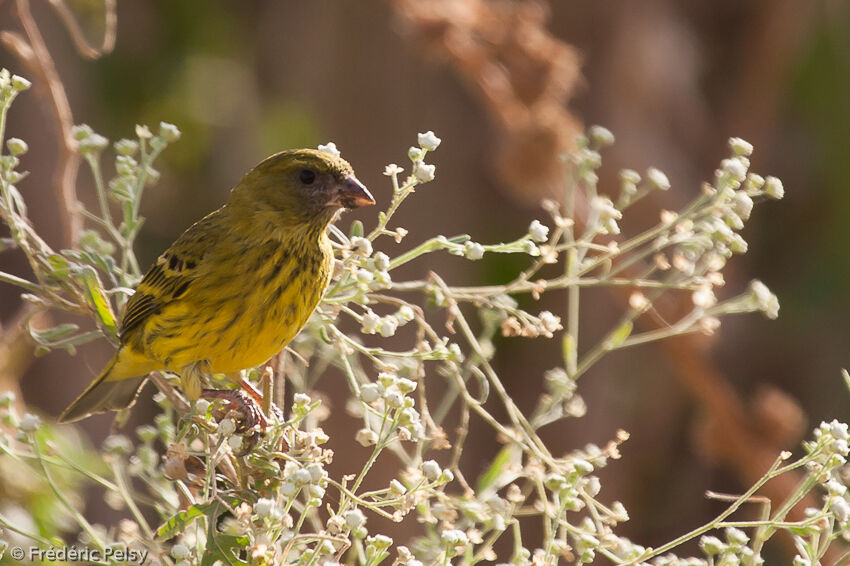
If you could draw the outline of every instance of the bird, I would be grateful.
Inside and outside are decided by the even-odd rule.
[[[59,422],[72,422],[100,413],[131,407],[150,372],[163,370],[179,374],[182,391],[189,400],[199,399],[206,374],[221,373],[238,382],[241,370],[262,365],[281,350],[297,335],[321,300],[332,278],[334,254],[326,228],[338,219],[341,210],[376,204],[375,199],[355,175],[350,163],[330,152],[296,148],[271,155],[250,170],[231,190],[226,203],[188,228],[150,267],[127,302],[120,326],[118,349],[102,371],[59,417]]]

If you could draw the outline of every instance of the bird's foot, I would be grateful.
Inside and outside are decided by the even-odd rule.
[[[214,416],[219,421],[232,412],[242,417],[236,419],[237,425],[235,432],[243,436],[243,444],[238,456],[243,456],[252,450],[258,441],[260,436],[264,435],[269,424],[269,419],[263,411],[263,399],[257,390],[246,381],[240,380],[241,389],[229,389],[225,390],[213,389],[202,389],[201,397],[212,400],[220,400],[225,402],[225,407],[217,407]],[[283,422],[283,413],[276,405],[270,404],[269,415],[276,422]]]
[[[201,393],[201,397],[212,400],[221,400],[225,402],[225,407],[217,408],[214,414],[215,418],[220,421],[228,414],[235,413],[242,417],[236,419],[237,424],[235,432],[243,435],[243,449],[239,455],[244,455],[256,444],[258,435],[264,434],[268,425],[268,421],[259,404],[250,396],[240,389],[227,390],[205,389]]]

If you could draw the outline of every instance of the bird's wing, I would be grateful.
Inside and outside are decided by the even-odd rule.
[[[161,255],[144,276],[137,287],[135,293],[128,301],[122,321],[120,332],[123,341],[133,330],[143,325],[146,320],[160,311],[163,307],[180,298],[190,291],[194,281],[199,277],[205,253],[213,246],[218,222],[216,211],[190,227]]]

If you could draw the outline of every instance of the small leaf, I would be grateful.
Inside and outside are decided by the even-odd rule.
[[[457,244],[461,244],[465,243],[471,239],[471,236],[467,234],[461,234],[463,235],[458,235],[450,238],[447,240],[451,243]]]
[[[91,266],[83,266],[76,270],[75,274],[78,280],[83,284],[86,295],[87,302],[93,310],[97,317],[99,325],[107,336],[114,340],[117,340],[117,324],[109,302],[103,290],[96,272]]]
[[[630,336],[633,329],[633,324],[631,321],[627,321],[618,328],[616,330],[606,342],[606,348],[610,350],[618,347]]]
[[[179,512],[174,515],[159,527],[156,532],[156,536],[161,540],[168,540],[177,536],[182,533],[196,520],[206,515],[217,502],[213,503],[192,505],[185,510]]]
[[[78,325],[71,323],[66,323],[44,330],[39,330],[29,327],[29,332],[34,341],[38,344],[43,345],[51,345],[56,342],[72,335],[79,329]]]
[[[516,445],[512,444],[506,446],[497,454],[492,463],[484,473],[478,478],[476,492],[487,490],[497,491],[518,477],[517,471],[521,469],[521,452],[519,452]]]
[[[73,264],[64,257],[58,254],[50,254],[45,259],[49,272],[50,277],[57,279],[66,279],[69,275],[74,264]]]
[[[328,332],[327,328],[325,326],[321,326],[319,330],[319,333],[322,340],[327,344],[333,344],[334,342],[329,335]]]
[[[359,237],[363,237],[363,225],[360,220],[356,220],[351,224],[350,233],[350,238]]]
[[[208,542],[201,562],[201,566],[212,566],[217,563],[222,564],[244,566],[248,566],[248,562],[239,559],[238,555],[251,543],[247,536],[236,537],[231,535],[214,534]]]

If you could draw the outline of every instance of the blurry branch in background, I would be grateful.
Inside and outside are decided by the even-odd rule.
[[[99,46],[93,46],[86,37],[76,17],[64,0],[48,0],[64,24],[80,55],[88,59],[96,59],[111,52],[115,45],[117,26],[117,18],[115,0],[103,0],[104,18],[104,28],[102,38]]]
[[[493,161],[500,181],[511,193],[512,197],[528,205],[536,206],[542,198],[561,198],[562,167],[558,156],[574,148],[573,139],[584,130],[580,120],[570,113],[567,103],[581,80],[579,57],[575,49],[556,38],[546,28],[549,10],[544,2],[486,2],[482,0],[441,0],[430,2],[411,0],[387,0],[405,27],[424,42],[429,52],[446,61],[479,100],[500,131]]]
[[[8,30],[0,31],[0,43],[17,57],[35,79],[37,87],[42,90],[44,103],[57,131],[58,155],[53,187],[56,197],[56,211],[62,231],[61,247],[70,247],[75,244],[82,228],[82,219],[77,212],[78,205],[76,187],[80,158],[73,135],[73,116],[64,86],[30,9],[29,0],[14,0],[12,11],[24,33]],[[36,348],[23,324],[35,323],[34,327],[47,327],[50,323],[49,316],[30,303],[22,307],[5,328],[0,329],[0,380],[7,389],[18,389],[17,383],[32,362]],[[94,47],[86,40],[78,22],[64,0],[50,0],[50,4],[61,18],[80,54],[89,59],[97,58],[111,51],[114,46],[116,30],[115,0],[104,0],[104,34],[100,46]],[[21,403],[22,395],[16,398]]]

